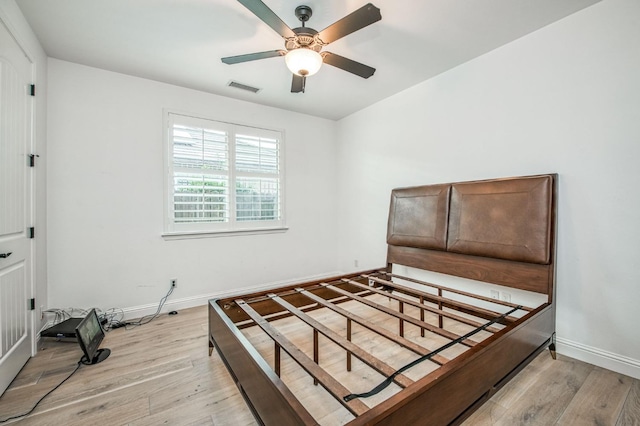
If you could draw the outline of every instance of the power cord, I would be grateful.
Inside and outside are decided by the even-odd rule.
[[[120,308],[110,308],[98,317],[100,317],[100,321],[103,325],[104,330],[107,332],[115,328],[123,326],[124,311]]]
[[[122,325],[127,331],[141,325],[147,324],[158,316],[167,299],[172,293],[175,287],[172,285],[167,293],[160,301],[157,310],[154,314],[144,316],[137,321],[133,322],[127,322]]]
[[[10,417],[2,420],[0,420],[0,423],[5,423],[12,420],[24,417],[32,413],[39,404],[50,394],[57,389],[79,370],[83,362],[78,361],[76,368],[63,380],[56,386],[39,399],[35,404],[28,412]]]

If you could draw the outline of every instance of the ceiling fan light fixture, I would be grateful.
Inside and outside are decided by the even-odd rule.
[[[302,47],[289,51],[285,56],[285,62],[289,70],[296,75],[306,77],[313,75],[319,70],[323,62],[322,55],[321,54],[311,49]]]

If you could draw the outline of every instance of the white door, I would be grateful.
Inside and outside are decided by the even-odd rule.
[[[31,245],[28,229],[31,225],[31,172],[29,166],[29,160],[31,141],[31,118],[32,102],[29,90],[30,88],[32,64],[0,19],[0,395],[4,392],[31,355],[32,339],[32,312],[28,307],[28,301],[32,296]]]

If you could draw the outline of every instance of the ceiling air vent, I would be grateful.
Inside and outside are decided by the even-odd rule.
[[[247,85],[234,81],[230,81],[228,84],[229,87],[233,87],[239,89],[255,93],[259,92],[261,89]]]

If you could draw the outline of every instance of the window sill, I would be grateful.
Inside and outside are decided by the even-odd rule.
[[[245,230],[212,231],[183,231],[165,232],[161,235],[163,239],[168,241],[175,240],[209,238],[252,235],[284,233],[290,228],[286,227],[274,227],[272,228],[253,229]]]

